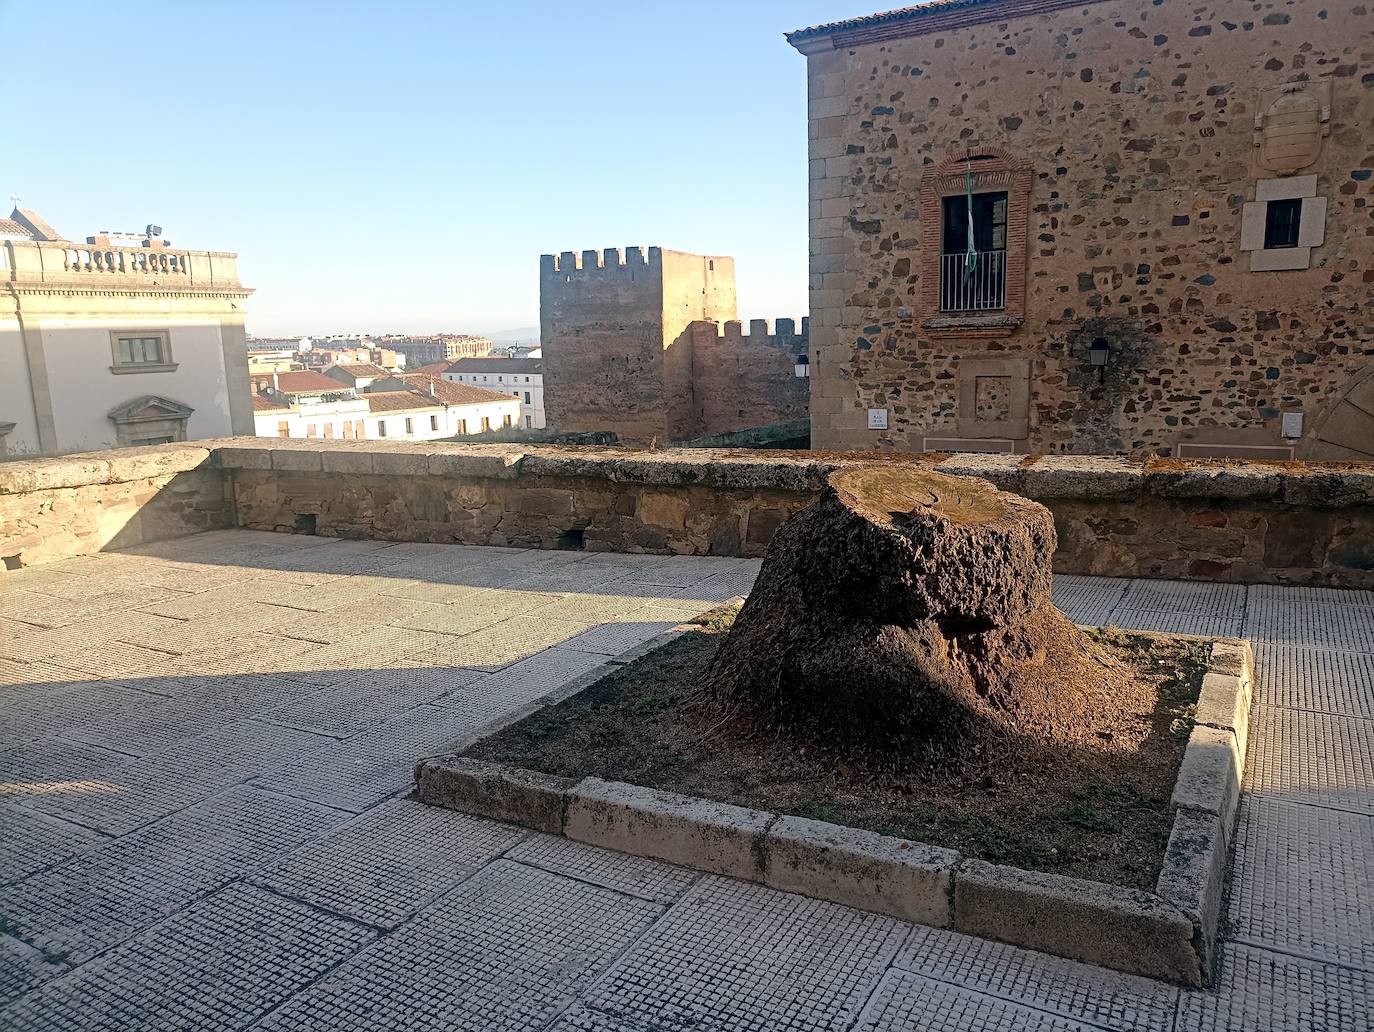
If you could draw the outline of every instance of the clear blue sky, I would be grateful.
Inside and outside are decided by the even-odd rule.
[[[257,334],[344,331],[490,331],[537,324],[537,260],[539,253],[638,244],[736,256],[741,317],[801,316],[807,301],[805,59],[784,43],[784,30],[883,8],[860,0],[710,0],[706,2],[263,2],[259,0],[117,3],[0,0],[8,96],[0,204],[13,192],[67,236],[81,238],[100,229],[133,230],[156,221],[179,246],[240,252],[242,280],[258,290],[249,307],[248,330]]]

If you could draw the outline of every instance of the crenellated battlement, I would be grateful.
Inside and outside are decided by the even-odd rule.
[[[640,271],[662,265],[662,249],[656,246],[646,247],[635,245],[623,249],[612,247],[599,251],[591,248],[580,252],[564,251],[557,255],[547,254],[540,256],[540,275],[542,280],[557,276],[567,277],[579,273],[589,274],[598,273],[610,275]]]
[[[736,320],[714,323],[699,320],[695,325],[700,325],[707,333],[713,324],[717,338],[744,343],[767,343],[790,342],[800,339],[806,339],[809,335],[809,317],[802,317],[799,328],[795,319],[781,317],[774,320],[772,330],[768,319],[749,319],[746,330],[744,321]]]

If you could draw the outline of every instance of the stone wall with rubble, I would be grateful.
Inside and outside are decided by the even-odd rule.
[[[174,445],[0,464],[0,553],[8,565],[27,565],[226,526],[360,538],[635,552],[761,556],[781,522],[813,499],[829,473],[843,464],[868,461],[898,462],[979,477],[1043,503],[1054,513],[1059,541],[1054,568],[1061,573],[1374,588],[1374,465],[1230,462],[1081,456],[829,454],[695,449],[640,451],[597,448],[427,444],[240,438],[206,442],[203,448]]]
[[[1374,3],[1184,0],[1012,1],[947,11],[794,43],[807,54],[810,102],[812,447],[923,450],[954,438],[962,448],[1136,454],[1240,454],[1354,459],[1374,453],[1374,218]],[[969,149],[1002,151],[1030,173],[1024,319],[1016,328],[939,327],[923,296],[924,260],[921,191],[927,169]],[[1316,193],[1328,201],[1324,239],[1303,271],[1252,272],[1240,247],[1242,208],[1269,172],[1256,168],[1256,116],[1268,102],[1261,92],[1298,79],[1331,93],[1319,158],[1300,173],[1317,175]],[[977,431],[977,422],[1009,424],[1010,394],[1029,381],[1024,435]],[[1089,362],[1089,344],[1105,336],[1112,349],[1103,384]],[[1303,437],[1291,443],[1281,437],[1281,413],[1303,413]],[[869,428],[870,408],[888,416],[887,429]],[[925,34],[895,38],[919,24]]]
[[[799,328],[793,319],[777,319],[771,332],[767,320],[751,320],[747,328],[733,320],[722,325],[701,321],[690,324],[692,366],[691,393],[694,409],[691,422],[680,440],[793,422],[808,416],[809,378],[794,375],[798,356],[807,354],[807,321],[804,317]]]
[[[165,445],[0,463],[0,572],[102,551],[129,548],[141,543],[234,526],[234,519],[223,473],[210,449],[201,446]]]

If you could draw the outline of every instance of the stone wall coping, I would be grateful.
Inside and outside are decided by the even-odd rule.
[[[1243,758],[1236,745],[1248,722],[1253,662],[1248,642],[1226,639],[1214,642],[1199,709],[1174,793],[1175,820],[1155,892],[993,864],[965,857],[954,850],[800,817],[782,815],[593,777],[577,781],[459,756],[420,761],[415,772],[419,798],[424,802],[513,823],[590,844],[728,876],[937,927],[945,927],[1120,970],[1192,985],[1206,984],[1210,976]],[[1209,715],[1228,726],[1201,723]]]
[[[0,494],[23,494],[42,491],[145,480],[194,470],[215,465],[215,453],[202,442],[122,448],[96,452],[71,454],[52,458],[21,459],[0,463]]]
[[[1262,500],[1309,508],[1337,508],[1374,504],[1374,464],[1274,462],[1128,458],[1102,455],[1052,456],[871,452],[809,452],[708,449],[631,450],[589,446],[542,446],[240,437],[87,453],[0,463],[0,495],[146,479],[213,465],[228,470],[239,469],[501,479],[528,477],[589,478],[631,484],[813,493],[839,467],[866,462],[909,464],[956,475],[979,476],[1028,498],[1123,500],[1144,496],[1231,501]]]

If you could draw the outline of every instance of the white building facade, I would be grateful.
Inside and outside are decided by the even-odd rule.
[[[542,363],[539,358],[513,358],[483,357],[459,359],[450,365],[444,375],[444,379],[458,383],[468,384],[509,394],[521,401],[519,426],[524,429],[542,429],[546,428]]]
[[[34,212],[17,208],[0,223],[0,279],[9,289],[0,295],[0,454],[46,455],[254,432],[254,417],[248,381],[243,306],[251,291],[239,283],[234,254],[173,249],[151,232],[141,245],[112,244],[108,237],[93,237],[83,244],[65,240]]]
[[[459,404],[437,403],[421,394],[410,392],[389,392],[364,396],[371,410],[367,418],[367,439],[427,441],[482,433],[513,427],[520,416],[520,403],[514,398]]]

